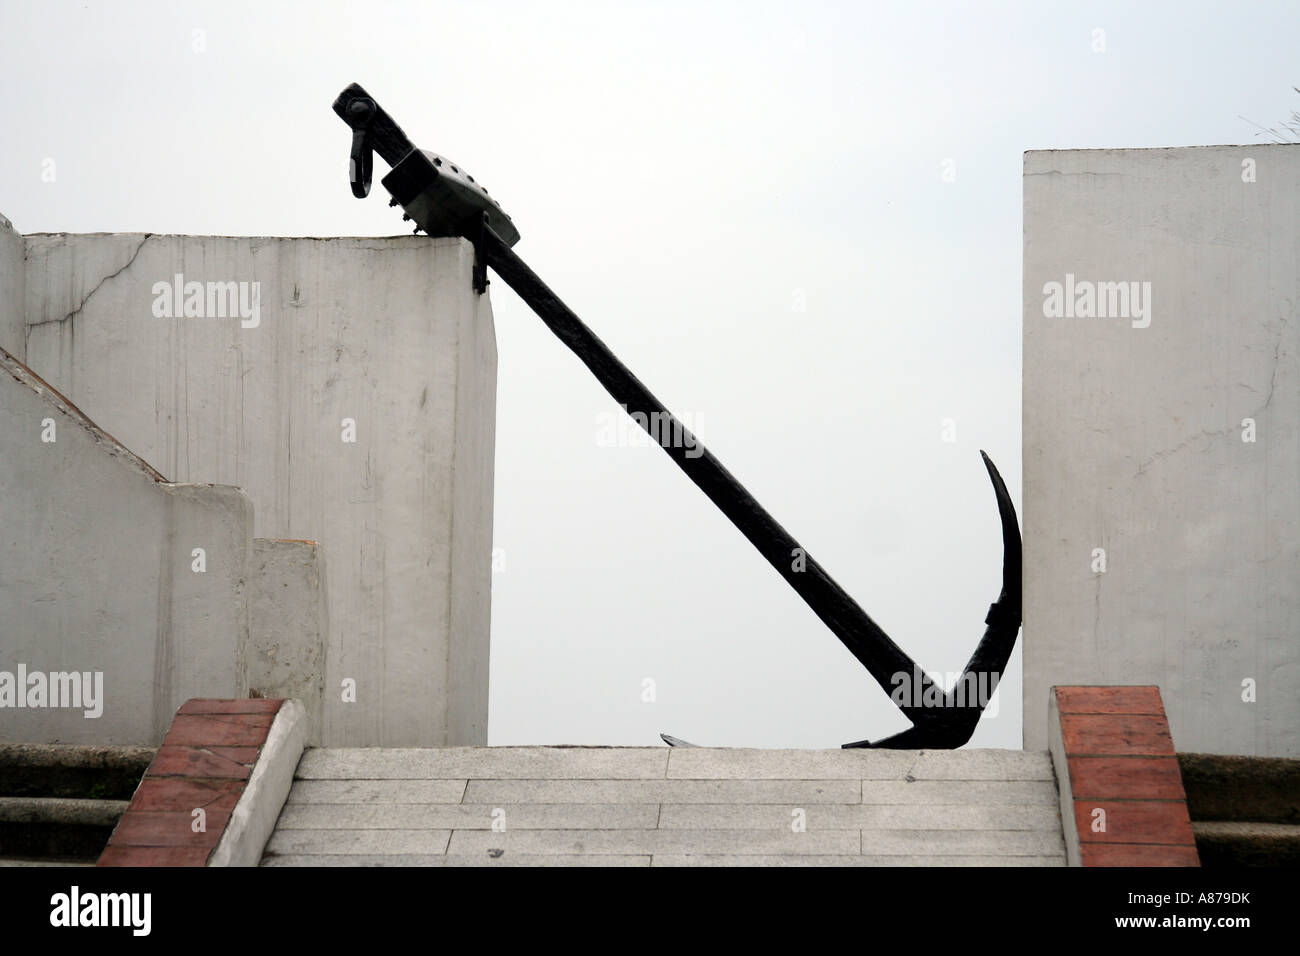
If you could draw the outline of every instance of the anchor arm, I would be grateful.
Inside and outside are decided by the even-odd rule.
[[[1022,604],[1022,546],[1015,509],[1001,475],[987,454],[980,451],[995,492],[1002,531],[1004,555],[1001,592],[986,616],[986,630],[954,688],[943,695],[942,706],[927,708],[912,728],[878,742],[862,741],[845,744],[845,748],[887,748],[891,749],[958,748],[969,741],[986,705],[997,687],[1016,642],[1021,622]]]

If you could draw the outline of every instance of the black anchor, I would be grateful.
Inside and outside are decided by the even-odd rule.
[[[458,236],[470,239],[476,250],[474,288],[481,293],[487,285],[486,268],[490,266],[595,375],[597,380],[740,531],[854,655],[914,726],[878,742],[858,741],[842,746],[903,749],[958,748],[969,740],[1013,650],[1021,622],[1021,542],[1015,510],[1001,476],[987,454],[980,452],[993,486],[1001,520],[1004,552],[1002,590],[985,618],[986,628],[959,681],[947,692],[938,687],[715,458],[689,432],[511,249],[520,236],[509,216],[475,179],[445,158],[416,148],[392,119],[362,87],[353,83],[338,96],[332,108],[353,129],[352,178],[354,195],[368,192],[371,150],[393,168],[381,182],[410,219],[431,236]],[[691,746],[676,738],[661,735],[670,746]]]

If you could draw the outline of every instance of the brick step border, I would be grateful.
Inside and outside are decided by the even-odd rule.
[[[285,800],[308,734],[305,710],[300,701],[272,699],[190,699],[178,711],[169,730],[98,861],[99,866],[191,867],[256,865]]]
[[[1201,866],[1179,766],[1158,686],[1056,686],[1050,693],[1049,735],[1051,756],[1058,780],[1068,865],[1090,867]]]

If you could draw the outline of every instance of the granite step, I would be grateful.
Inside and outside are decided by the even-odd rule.
[[[532,865],[707,866],[764,865],[869,866],[878,865],[1063,866],[1066,859],[1056,786],[1048,753],[999,750],[930,751],[685,749],[586,747],[468,747],[431,749],[325,748],[306,750],[261,864],[265,866],[528,866]]]

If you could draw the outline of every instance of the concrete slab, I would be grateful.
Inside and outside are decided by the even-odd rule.
[[[1065,850],[1060,831],[1022,830],[862,830],[861,851],[863,855],[936,856],[950,857],[971,856],[1059,856],[1063,863]]]
[[[393,830],[285,830],[277,829],[266,846],[266,855],[320,855],[441,854],[445,852],[451,835],[451,830],[417,829]]]
[[[664,778],[667,768],[669,748],[586,748],[511,747],[489,748],[466,747],[433,749],[327,748],[309,750],[304,756],[296,774],[303,779],[442,779],[467,778],[500,779],[615,779]]]
[[[822,778],[827,779],[857,778],[863,780],[956,780],[1052,780],[1051,765],[1045,753],[984,749],[948,751],[900,751],[859,749],[839,750],[780,750],[693,748],[674,748],[670,754],[668,772],[670,778],[792,779]]]
[[[918,780],[984,780],[1003,781],[1024,780],[1051,781],[1055,780],[1048,751],[1023,751],[988,749],[963,749],[951,751],[919,751],[917,761],[908,769],[908,775]]]
[[[1058,795],[1054,781],[1038,780],[1026,781],[964,780],[955,788],[952,781],[915,780],[911,782],[894,780],[888,781],[869,780],[862,783],[862,802],[870,804],[897,804],[908,805],[933,804],[1058,806]]]
[[[856,780],[647,780],[622,781],[608,780],[472,780],[465,791],[465,801],[471,803],[602,803],[769,804],[804,805],[858,803],[863,785]]]
[[[623,804],[490,804],[419,804],[337,805],[297,804],[285,807],[276,826],[281,830],[308,829],[421,829],[490,830],[503,825],[507,830],[526,829],[576,829],[580,830],[653,829],[659,818],[659,805]]]
[[[658,827],[665,829],[765,829],[790,830],[796,809],[801,811],[800,822],[809,829],[848,830],[1038,830],[1059,832],[1061,825],[1059,811],[1053,806],[984,805],[980,806],[926,805],[913,807],[892,805],[815,805],[804,807],[735,804],[731,806],[668,804],[663,806]]]
[[[465,795],[467,780],[297,780],[289,794],[287,804],[459,804]],[[535,802],[569,802],[565,801],[530,801]],[[489,802],[484,799],[470,802]]]
[[[900,751],[846,750],[778,750],[701,748],[673,748],[669,755],[668,777],[674,779],[740,779],[757,780],[770,779],[793,780],[820,779],[900,779],[918,759],[915,752]]]
[[[579,833],[557,830],[514,830],[503,833],[457,830],[453,834],[448,853],[473,856],[495,849],[523,854],[632,855],[667,853],[714,853],[734,855],[763,854],[816,855],[858,854],[861,850],[858,831],[815,831],[796,833],[764,830],[690,831],[647,830],[591,831]]]

